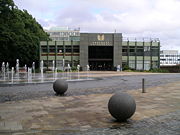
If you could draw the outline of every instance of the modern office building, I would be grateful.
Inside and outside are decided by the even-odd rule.
[[[124,66],[132,68],[130,69],[143,70],[148,70],[152,68],[159,68],[160,64],[160,43],[158,39],[140,40],[135,40],[125,39],[122,37],[122,33],[80,33],[79,38],[68,38],[71,40],[65,40],[59,41],[61,40],[49,41],[40,41],[40,60],[43,60],[47,68],[51,67],[53,59],[55,61],[55,65],[58,69],[62,69],[63,61],[65,61],[65,67],[69,64],[73,67],[75,67],[79,64],[81,66],[82,70],[86,70],[87,65],[89,65],[91,70],[115,70],[118,65],[123,68]]]
[[[162,50],[160,53],[160,65],[163,66],[169,66],[176,65],[180,64],[180,53],[178,53],[178,50]]]

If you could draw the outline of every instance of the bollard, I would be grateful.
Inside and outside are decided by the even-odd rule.
[[[146,93],[144,85],[145,81],[144,77],[142,80],[142,93]]]

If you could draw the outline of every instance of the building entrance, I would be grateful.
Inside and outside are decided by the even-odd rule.
[[[90,68],[90,70],[112,70],[113,68],[113,46],[89,46],[88,49],[89,50],[88,54],[89,54],[88,58],[89,58],[88,60]]]

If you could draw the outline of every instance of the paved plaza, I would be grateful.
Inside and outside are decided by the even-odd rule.
[[[91,72],[89,76],[95,78],[95,80],[78,82],[69,82],[69,88],[67,92],[64,96],[56,96],[52,88],[52,83],[31,85],[0,87],[0,135],[22,135],[24,134],[51,135],[61,134],[66,135],[76,135],[80,134],[85,135],[118,135],[122,134],[129,135],[129,134],[152,135],[158,134],[165,135],[179,135],[180,133],[180,74],[164,74],[142,73],[134,72],[136,73],[126,72]],[[118,122],[109,114],[107,106],[109,99],[117,91],[122,91],[130,94],[135,99],[137,108],[135,114],[126,122]],[[142,93],[142,78],[145,78],[146,93]]]

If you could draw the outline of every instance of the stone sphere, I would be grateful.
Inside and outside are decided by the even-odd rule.
[[[133,115],[136,109],[136,104],[134,98],[129,95],[126,93],[119,92],[115,94],[110,98],[110,99],[108,103],[108,109],[110,113],[113,117],[119,121],[125,121]]]
[[[59,79],[57,79],[53,84],[53,88],[56,93],[61,95],[65,93],[66,92],[68,88],[68,84],[67,81]]]

